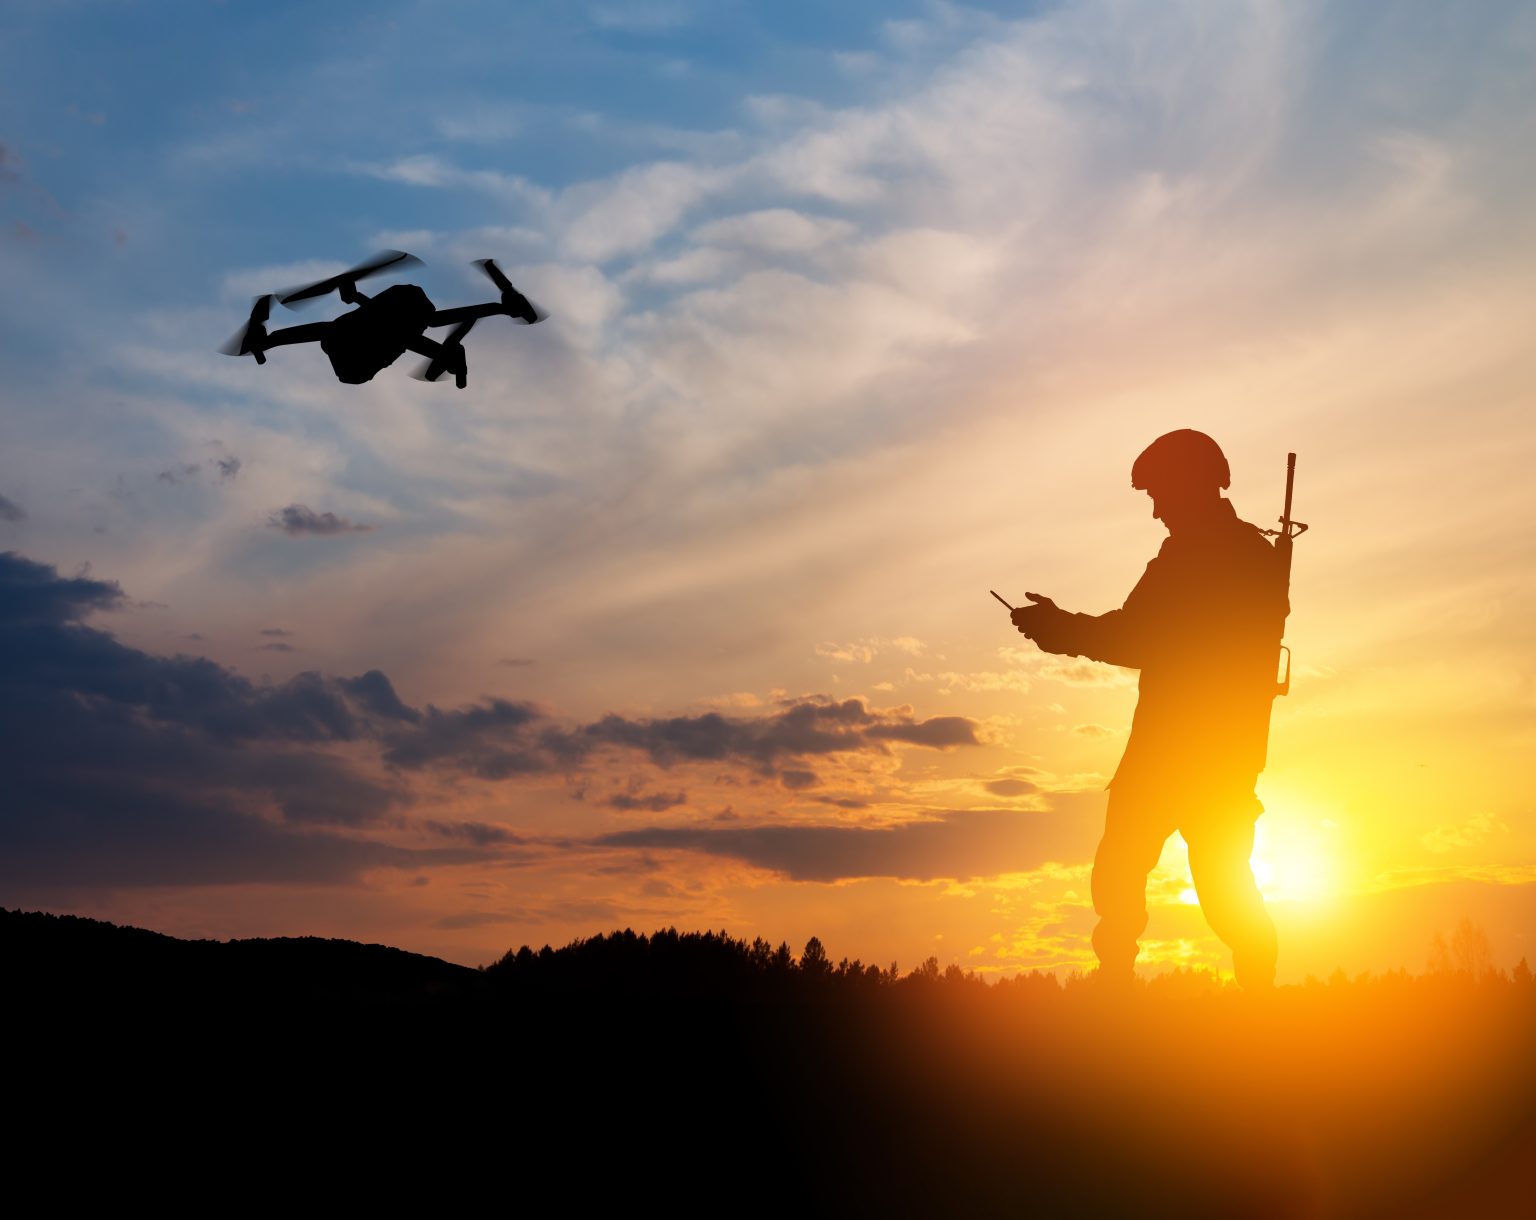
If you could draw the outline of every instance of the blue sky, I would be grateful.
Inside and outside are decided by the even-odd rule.
[[[769,774],[739,760],[714,771],[620,748],[492,780],[470,766],[390,769],[388,732],[359,712],[359,737],[304,746],[387,787],[393,814],[339,833],[369,847],[358,859],[441,848],[442,826],[487,825],[538,844],[497,847],[484,833],[427,885],[390,869],[295,890],[277,903],[209,886],[78,885],[52,872],[10,898],[208,932],[333,931],[477,959],[507,940],[585,935],[618,921],[810,935],[875,959],[950,936],[955,960],[1002,970],[1088,961],[1078,891],[1097,829],[1091,806],[1122,747],[1135,687],[1113,672],[1056,665],[1002,634],[986,589],[1037,588],[1090,611],[1116,606],[1162,538],[1144,503],[1125,489],[1128,462],[1154,435],[1189,425],[1211,432],[1232,458],[1238,510],[1267,525],[1277,510],[1283,454],[1302,453],[1301,501],[1316,522],[1298,551],[1296,654],[1311,676],[1280,711],[1266,793],[1275,859],[1316,852],[1360,896],[1414,885],[1485,886],[1473,904],[1500,948],[1525,945],[1533,827],[1506,760],[1529,735],[1533,18],[1527,5],[1201,3],[421,5],[13,4],[0,16],[0,548],[125,594],[86,599],[91,623],[135,651],[146,671],[178,653],[205,658],[256,701],[380,671],[408,707],[453,716],[498,700],[533,707],[562,733],[613,715],[639,725],[716,714],[753,742],[793,708],[863,700],[881,730],[953,716],[975,726],[973,744],[860,737],[861,747]],[[363,387],[340,386],[309,347],[276,351],[266,367],[218,355],[255,295],[338,270],[384,246],[421,255],[412,276],[442,306],[489,299],[471,260],[493,256],[551,316],[536,329],[482,322],[469,340],[470,387],[421,386],[402,362]],[[1014,872],[935,881],[925,864],[890,864],[832,885],[702,847],[719,822],[785,827],[808,836],[935,826],[962,846],[996,843],[999,810],[1024,819]],[[1359,935],[1361,963],[1411,961],[1434,927]],[[1160,961],[1221,959],[1167,903]],[[304,844],[279,805],[226,808]]]
[[[104,256],[119,226],[129,233],[119,257],[155,301],[239,255],[253,262],[332,257],[383,227],[464,226],[489,219],[484,201],[428,196],[358,175],[358,167],[450,151],[469,168],[491,168],[555,191],[673,151],[736,147],[753,98],[786,95],[801,104],[847,105],[891,86],[905,59],[926,60],[953,47],[929,26],[911,48],[901,48],[901,23],[933,14],[926,5],[577,4],[530,6],[472,4],[334,5],[108,4],[20,5],[10,10],[4,58],[11,153],[23,157],[37,193],[16,208],[25,223]],[[972,32],[982,10],[971,10],[963,20]],[[896,45],[896,63],[875,54]]]

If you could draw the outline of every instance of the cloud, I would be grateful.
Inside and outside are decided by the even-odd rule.
[[[242,462],[238,457],[230,456],[226,458],[218,459],[216,463],[220,478],[226,480],[235,478],[242,467]]]
[[[1031,691],[1031,682],[1028,675],[1020,671],[1001,672],[989,671],[966,673],[951,671],[936,673],[919,672],[911,668],[906,668],[905,675],[907,682],[933,683],[942,695],[956,689],[980,691],[1011,691],[1023,694]]]
[[[529,923],[530,913],[522,910],[502,913],[490,912],[464,912],[441,917],[434,922],[433,926],[444,930],[463,930],[514,923]]]
[[[561,243],[568,253],[579,260],[601,263],[618,256],[643,250],[672,229],[683,216],[729,183],[733,173],[681,162],[661,161],[627,169],[608,182],[573,188],[562,194],[559,207],[569,218],[565,223]]]
[[[60,578],[52,567],[34,562],[13,552],[0,553],[0,604],[5,616],[2,622],[11,627],[41,629],[77,620],[92,611],[117,608],[124,600],[123,590],[114,582],[99,581],[86,577]]]
[[[290,821],[366,824],[402,797],[326,753],[289,756],[287,750],[371,741],[383,762],[399,770],[446,769],[491,781],[571,770],[600,750],[635,750],[662,767],[691,762],[732,763],[777,776],[790,789],[817,782],[802,759],[838,753],[887,753],[892,743],[944,750],[976,743],[974,721],[952,716],[916,719],[908,709],[872,710],[860,700],[807,699],[758,717],[727,717],[717,713],[656,719],[608,715],[586,725],[560,724],[531,704],[495,698],[456,709],[414,709],[401,700],[385,674],[375,669],[354,678],[330,678],[306,671],[279,685],[256,684],[206,659],[141,653],[78,623],[84,613],[115,608],[125,600],[117,584],[82,577],[67,580],[45,565],[8,554],[0,571],[0,593],[14,649],[26,659],[12,666],[9,689],[17,699],[32,675],[42,688],[37,695],[55,715],[53,742],[76,736],[96,741],[96,752],[123,791],[171,786],[205,794],[220,816],[256,811],[263,799]],[[623,794],[607,802],[614,807],[658,812],[686,801],[679,793]],[[30,733],[41,732],[48,716],[30,719],[13,708]],[[14,635],[25,628],[41,634],[24,647]],[[270,639],[263,649],[292,651],[282,639]],[[267,637],[287,634],[284,628],[266,628]]]
[[[431,834],[446,838],[467,841],[478,846],[497,845],[524,845],[530,841],[503,825],[474,821],[449,822],[434,820],[425,820],[418,825]]]
[[[580,735],[586,742],[628,747],[645,753],[658,765],[667,766],[680,761],[737,760],[769,773],[782,761],[846,752],[884,752],[888,740],[938,749],[978,744],[975,721],[953,715],[916,721],[908,708],[874,711],[857,698],[840,701],[814,697],[796,702],[779,713],[753,718],[730,718],[713,711],[698,716],[638,721],[611,714],[584,728]]]
[[[888,877],[924,881],[946,878],[960,879],[1026,871],[1060,855],[1081,836],[1069,826],[1072,820],[1055,813],[990,810],[975,810],[886,827],[756,825],[719,827],[656,827],[616,832],[592,840],[597,846],[691,851],[738,860],[797,881],[831,882],[862,877]]]
[[[0,495],[0,520],[11,522],[19,522],[25,520],[27,515],[19,505],[5,496]]]
[[[588,17],[601,29],[614,29],[634,34],[657,33],[673,30],[691,23],[695,18],[694,5],[674,0],[627,0],[624,4],[608,3],[593,4],[588,11]]]
[[[338,687],[371,715],[391,722],[420,723],[421,713],[405,704],[400,700],[387,676],[381,671],[374,669],[354,678],[337,680]]]
[[[393,766],[408,769],[444,765],[487,780],[501,780],[516,775],[547,773],[579,758],[563,751],[558,730],[546,727],[545,717],[530,704],[492,698],[464,709],[444,711],[430,705],[412,721],[412,727],[387,733],[384,760]]]
[[[675,793],[653,793],[649,794],[624,792],[609,796],[602,803],[610,807],[626,811],[642,810],[652,812],[662,812],[688,803],[686,791],[680,790]]]
[[[1037,785],[1028,781],[1014,778],[1006,778],[988,782],[984,784],[985,789],[992,794],[1003,797],[1014,797],[1032,794],[1038,791]]]
[[[1420,843],[1429,851],[1440,854],[1463,848],[1479,845],[1494,835],[1507,833],[1508,827],[1502,820],[1493,815],[1483,813],[1473,815],[1459,823],[1449,823],[1436,826],[1433,830],[1421,837]]]
[[[776,253],[800,253],[817,249],[830,242],[849,239],[857,233],[856,227],[848,221],[810,216],[789,209],[775,208],[730,216],[698,226],[692,233],[693,239],[706,245],[739,247]]]
[[[799,700],[777,712],[755,717],[729,717],[713,711],[694,716],[645,719],[609,714],[583,726],[560,725],[532,704],[495,698],[448,712],[429,706],[410,727],[383,731],[385,761],[404,770],[444,766],[488,780],[572,770],[603,749],[635,751],[659,767],[701,762],[739,764],[766,776],[777,774],[789,787],[805,783],[805,758],[840,753],[889,753],[889,742],[942,750],[978,744],[975,721],[953,715],[916,720],[908,708],[873,710],[858,698],[840,701],[815,697]]]
[[[968,718],[957,716],[940,716],[913,723],[876,724],[866,731],[866,736],[875,740],[899,741],[935,749],[946,749],[959,746],[980,744],[975,734],[976,723]]]
[[[364,532],[374,529],[372,525],[355,523],[330,511],[318,513],[302,504],[294,503],[270,513],[267,524],[269,528],[280,529],[290,536],[329,536],[352,532]]]
[[[256,684],[204,658],[154,656],[129,647],[81,621],[89,614],[121,606],[126,599],[117,584],[85,577],[64,578],[49,566],[8,552],[0,558],[0,734],[5,743],[5,801],[0,803],[0,880],[32,892],[58,885],[190,885],[264,881],[348,882],[372,868],[469,859],[475,853],[459,848],[421,852],[318,829],[323,826],[375,824],[401,801],[402,793],[359,772],[324,747],[355,741],[371,730],[337,683],[306,673],[280,685]]]
[[[892,638],[875,638],[863,639],[844,644],[825,642],[817,645],[815,651],[816,655],[842,662],[868,663],[883,652],[895,652],[911,656],[922,655],[926,649],[924,642],[913,637],[904,636]]]

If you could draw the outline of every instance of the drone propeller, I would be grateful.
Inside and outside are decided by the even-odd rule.
[[[358,280],[374,275],[390,267],[403,267],[419,265],[421,260],[405,252],[386,249],[372,259],[338,275],[308,284],[289,289],[278,295],[280,302],[286,306],[292,307],[301,302],[320,297],[348,286],[354,287]]]
[[[513,287],[510,281],[491,259],[482,259],[475,263],[491,279],[501,293],[501,302],[512,316],[530,325],[543,320],[548,316],[544,311],[539,309],[525,296]]]
[[[270,314],[272,294],[256,297],[247,324],[218,349],[225,354],[235,356],[252,355],[259,365],[265,363],[264,345],[267,337],[265,326]]]

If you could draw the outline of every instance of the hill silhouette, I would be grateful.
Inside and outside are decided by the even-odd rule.
[[[1029,975],[991,985],[930,959],[913,971],[831,959],[815,939],[802,952],[718,933],[618,932],[536,951],[526,946],[477,971],[382,946],[313,938],[194,942],[72,917],[3,912],[0,927],[11,1039],[27,1068],[8,1102],[38,1146],[63,1130],[93,1159],[133,1165],[166,1153],[248,1175],[252,1150],[277,1181],[303,1161],[353,1198],[431,1197],[446,1166],[474,1168],[474,1195],[527,1204],[536,1186],[558,1210],[661,1205],[667,1213],[795,1210],[806,1214],[1281,1217],[1514,1215],[1531,1198],[1536,1132],[1536,988],[1527,969],[1311,981],[1260,1003],[1201,973],[1171,973],[1112,1001],[1081,980]]]

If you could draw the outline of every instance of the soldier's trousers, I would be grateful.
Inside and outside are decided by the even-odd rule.
[[[1138,952],[1138,940],[1147,925],[1146,881],[1169,834],[1181,829],[1188,846],[1190,869],[1202,911],[1215,934],[1232,949],[1236,978],[1245,988],[1266,987],[1274,982],[1277,936],[1250,868],[1256,815],[1263,810],[1251,792],[1215,797],[1177,798],[1111,789],[1104,833],[1094,861],[1091,884],[1094,909],[1101,918],[1093,934],[1094,948],[1106,977],[1129,978]]]

